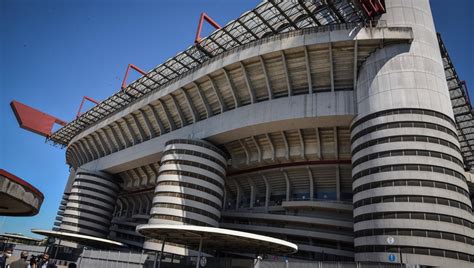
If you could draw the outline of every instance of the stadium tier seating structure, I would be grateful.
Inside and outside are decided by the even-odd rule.
[[[135,249],[161,250],[161,241],[140,236],[136,231],[136,225],[158,223],[218,227],[266,235],[298,244],[298,252],[290,257],[309,260],[388,262],[393,261],[414,264],[453,267],[472,267],[474,260],[474,217],[472,213],[473,189],[471,167],[472,161],[473,113],[465,85],[458,77],[444,45],[436,32],[428,0],[392,0],[380,1],[328,0],[324,1],[265,1],[156,68],[49,136],[51,142],[67,147],[66,157],[71,173],[58,214],[55,230],[83,234],[120,241]],[[194,253],[186,245],[166,243],[165,252],[183,255]],[[378,2],[386,12],[370,17],[363,2]]]

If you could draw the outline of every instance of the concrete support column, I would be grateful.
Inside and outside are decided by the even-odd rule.
[[[357,79],[357,95],[358,115],[351,125],[351,136],[355,245],[355,261],[393,262],[393,258],[402,252],[404,263],[433,266],[456,267],[468,267],[469,263],[464,260],[473,254],[474,248],[463,238],[472,237],[474,231],[462,223],[472,221],[472,208],[464,175],[461,153],[442,61],[435,29],[428,0],[386,0],[387,13],[379,19],[386,22],[388,27],[411,27],[414,35],[413,43],[386,46],[372,54],[361,67]],[[457,242],[450,240],[455,235]],[[400,262],[400,258],[396,257],[395,262]]]
[[[161,162],[149,223],[175,224],[209,226],[218,227],[223,203],[224,187],[224,181],[226,170],[226,158],[224,153],[219,149],[210,143],[200,140],[178,139],[180,140],[171,140],[166,143]]]
[[[109,228],[115,207],[119,188],[118,184],[113,177],[106,173],[94,171],[90,171],[79,168],[75,173],[74,179],[70,186],[70,190],[66,207],[63,213],[63,217],[60,226],[60,230],[75,233],[94,236],[102,238],[106,238],[109,233]]]

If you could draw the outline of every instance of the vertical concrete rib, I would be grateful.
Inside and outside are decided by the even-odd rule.
[[[329,57],[329,61],[330,73],[331,92],[334,92],[335,88],[334,79],[334,68],[333,53],[332,44],[330,41],[328,44]]]
[[[141,124],[136,115],[137,114],[131,113],[131,117],[135,124],[138,130],[138,133],[140,137],[140,142],[142,142],[150,138],[148,137],[147,137],[143,128]]]
[[[158,126],[160,133],[158,134],[163,135],[165,132],[165,128],[159,117],[157,112],[153,106],[151,105],[149,105],[150,110],[152,111],[153,117],[155,121]]]
[[[305,58],[305,62],[306,72],[308,83],[308,90],[309,94],[312,94],[313,92],[313,84],[311,74],[311,70],[310,65],[311,67],[310,61],[309,54],[307,46],[304,46]]]
[[[202,105],[204,105],[204,109],[206,110],[206,117],[208,118],[212,116],[212,110],[210,106],[209,107],[209,103],[207,100],[206,96],[199,85],[195,82],[193,82],[194,88],[195,86],[198,93],[200,100],[201,98]]]
[[[120,142],[115,140],[115,136],[111,136],[109,132],[109,131],[113,133],[114,131],[112,128],[111,124],[103,128],[104,135],[108,144],[110,144],[111,153],[113,153],[120,150]]]
[[[269,100],[273,99],[273,93],[270,82],[267,71],[266,66],[264,60],[262,56],[259,56],[259,58],[263,74],[264,74],[265,82],[268,94],[268,96]]]
[[[201,89],[197,83],[193,82],[193,84],[195,87],[202,102],[205,109],[207,118],[211,117],[213,114],[208,102],[204,93]]]
[[[97,137],[99,138],[99,142],[101,143],[103,148],[106,150],[106,154],[111,154],[114,150],[114,146],[111,140],[107,137],[107,133],[105,132],[105,128],[103,128],[98,130],[97,131]],[[101,131],[104,135],[105,139],[105,141],[101,134]]]
[[[129,147],[132,146],[133,142],[133,139],[131,142],[130,140],[125,132],[125,131],[122,126],[123,125],[118,122],[116,122],[117,126],[119,130],[120,136],[121,136],[123,141],[124,141],[125,147]],[[127,121],[126,123],[124,119],[125,125],[127,125]]]
[[[237,108],[240,107],[240,100],[237,94],[234,86],[226,69],[224,68],[222,69],[225,76],[227,82],[231,90],[232,95],[235,103],[235,107]]]
[[[218,100],[220,106],[221,112],[222,113],[226,111],[227,109],[227,107],[221,94],[215,84],[214,80],[208,75],[206,77],[209,81],[211,83],[211,87]]]
[[[182,127],[186,126],[187,124],[187,123],[181,108],[178,103],[175,96],[172,94],[170,94],[171,99],[176,110],[180,119]]]
[[[128,146],[128,142],[125,137],[122,129],[119,123],[117,121],[111,124],[111,130],[114,137],[116,141],[119,145],[121,149],[125,148]],[[116,124],[115,125],[119,131],[118,130],[118,134],[113,127],[113,124]]]
[[[285,131],[281,131],[281,135],[285,146],[285,156],[286,160],[289,160],[290,158],[290,150],[288,141],[286,136]]]
[[[288,91],[288,96],[292,96],[293,94],[293,90],[291,84],[291,80],[289,74],[288,65],[287,67],[286,57],[284,52],[282,49],[281,54],[281,55],[283,66],[284,71],[287,85]]]
[[[252,104],[256,102],[255,92],[253,88],[252,87],[251,83],[248,76],[247,71],[243,63],[244,62],[240,62],[239,61],[240,65],[244,79],[245,82],[250,96],[251,102]]]
[[[139,109],[139,111],[143,118],[145,122],[145,124],[149,139],[156,137],[156,134],[146,113],[141,109]]]
[[[313,200],[314,198],[314,181],[313,174],[310,168],[308,166],[307,169],[309,181],[310,183],[309,182],[310,190],[309,188],[310,192],[310,200]]]
[[[191,112],[193,119],[194,124],[196,122],[200,119],[198,114],[197,113],[196,109],[189,95],[185,89],[181,87],[179,91],[183,94],[189,109]]]
[[[275,147],[271,138],[269,134],[267,133],[266,132],[265,136],[269,143],[271,149],[272,155],[272,159],[270,160],[275,160],[276,156],[276,152]]]
[[[165,114],[165,116],[168,122],[171,131],[176,129],[176,127],[175,122],[174,122],[170,113],[167,107],[161,99],[158,99],[158,101],[160,104]]]
[[[99,158],[105,155],[105,150],[103,146],[99,143],[95,134],[96,133],[91,133],[89,136],[91,140],[91,142],[97,153],[98,158]]]

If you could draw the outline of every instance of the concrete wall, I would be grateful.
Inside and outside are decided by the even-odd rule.
[[[353,174],[356,261],[388,261],[389,252],[396,253],[396,261],[400,262],[399,250],[404,256],[404,263],[456,267],[468,267],[473,264],[459,259],[468,259],[474,252],[472,244],[473,231],[471,227],[472,209],[464,172],[453,114],[435,29],[428,0],[386,0],[387,12],[380,19],[386,21],[388,26],[412,27],[415,40],[410,44],[391,45],[380,49],[369,57],[360,70],[357,86],[358,115],[351,126]]]
[[[118,189],[118,183],[108,174],[101,172],[93,172],[79,168],[75,174],[74,182],[71,188],[67,203],[60,226],[60,230],[75,233],[94,236],[102,238],[106,238],[109,233],[110,220],[114,211]]]

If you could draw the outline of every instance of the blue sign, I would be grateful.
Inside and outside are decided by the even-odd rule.
[[[389,254],[388,256],[388,260],[391,262],[395,262],[396,260],[396,255],[394,254]]]

